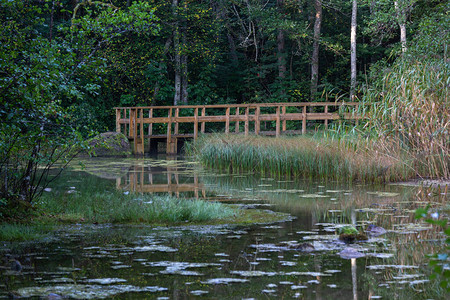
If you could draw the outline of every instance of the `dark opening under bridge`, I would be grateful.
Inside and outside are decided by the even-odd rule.
[[[133,142],[135,154],[144,154],[145,139],[149,140],[149,145],[155,145],[159,141],[166,141],[166,154],[177,154],[178,141],[191,138],[196,139],[199,134],[218,132],[241,134],[248,135],[251,131],[256,135],[270,135],[278,137],[282,134],[306,134],[307,124],[311,128],[317,128],[321,126],[326,130],[330,121],[335,120],[353,120],[357,121],[362,118],[357,114],[359,102],[309,102],[305,103],[280,103],[205,105],[164,106],[132,107],[116,107],[116,131],[125,134]],[[215,123],[220,125],[210,126],[206,127],[206,123]]]

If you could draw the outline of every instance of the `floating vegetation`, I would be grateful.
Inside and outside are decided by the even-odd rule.
[[[92,283],[96,284],[109,285],[109,284],[122,283],[127,281],[127,280],[119,278],[99,278],[97,279],[90,279],[86,280],[87,283],[94,284]]]
[[[158,287],[154,286],[140,287],[129,285],[92,285],[70,284],[65,285],[38,287],[29,287],[21,288],[16,292],[22,297],[47,297],[51,294],[59,295],[60,298],[85,299],[102,299],[112,297],[119,294],[134,292],[157,292],[166,291],[166,288]]]
[[[386,192],[378,191],[376,192],[366,192],[369,194],[374,195],[380,197],[395,197],[401,195],[398,193]]]
[[[300,197],[305,198],[326,198],[331,196],[319,194],[303,194],[305,195],[300,195]]]
[[[158,262],[143,262],[142,265],[149,267],[163,267],[167,268],[159,273],[164,274],[175,274],[187,276],[199,276],[203,274],[193,271],[186,271],[186,269],[191,268],[202,268],[216,266],[220,268],[221,264],[213,263],[197,263],[179,262],[163,261]]]
[[[202,281],[203,284],[210,284],[217,285],[221,284],[240,283],[245,283],[250,281],[248,279],[232,278],[211,278],[206,281]]]
[[[349,248],[346,248],[340,252],[339,251],[339,256],[344,259],[351,259],[364,257],[366,255],[356,250],[358,249],[347,247]]]

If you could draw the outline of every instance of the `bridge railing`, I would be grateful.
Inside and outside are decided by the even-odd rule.
[[[355,102],[309,102],[307,103],[284,103],[201,105],[130,107],[116,107],[116,131],[123,133],[130,139],[134,141],[135,152],[142,153],[145,138],[162,138],[167,139],[167,153],[173,153],[178,138],[197,138],[199,134],[214,131],[221,131],[225,133],[242,133],[246,135],[253,131],[257,136],[261,134],[279,136],[283,133],[294,134],[306,134],[307,121],[320,123],[327,129],[330,120],[357,120],[361,118],[357,113],[359,103]],[[221,126],[206,126],[211,123],[222,124]]]

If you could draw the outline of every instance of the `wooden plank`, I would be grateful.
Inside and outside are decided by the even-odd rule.
[[[276,112],[276,137],[279,137],[280,135],[280,107],[277,107]]]
[[[307,107],[305,106],[303,106],[302,121],[302,134],[305,134],[306,132],[306,125],[307,115],[306,117],[307,113]]]
[[[226,110],[225,127],[225,133],[228,134],[229,134],[230,117],[230,107],[227,107]]]
[[[245,112],[245,117],[244,132],[245,136],[248,136],[249,130],[249,107],[246,107]]]
[[[121,133],[121,128],[120,119],[121,115],[120,117],[121,110],[119,109],[114,110],[116,111],[116,131],[117,133]]]
[[[315,106],[324,106],[326,105],[339,107],[340,106],[356,106],[360,105],[360,102],[294,102],[294,103],[291,102],[287,103],[263,103],[241,104],[230,104],[208,105],[190,105],[168,106],[142,106],[138,108],[149,109],[151,108],[156,109],[168,109],[178,107],[181,109],[190,109],[198,107],[211,108],[216,108],[239,107],[244,107],[242,108],[248,107],[252,108],[261,107],[274,107],[281,106],[292,107]],[[131,109],[136,107],[114,107],[114,109],[118,108],[123,109]]]
[[[255,134],[258,135],[259,135],[260,129],[260,106],[258,106],[257,108],[256,106],[255,115]]]
[[[151,123],[149,124],[148,135],[151,136],[153,132],[153,123]],[[152,107],[149,111],[149,119],[152,119],[153,117],[153,109]]]
[[[204,133],[205,133],[205,122],[202,122],[201,125],[201,132]],[[202,109],[202,117],[205,117],[206,115],[206,109],[204,106]]]
[[[178,135],[179,125],[178,119],[179,115],[179,107],[177,107],[175,111],[175,127],[174,131],[175,135]],[[178,142],[178,138],[176,137],[172,137],[173,141],[172,149],[172,153],[175,154],[177,153]]]
[[[198,137],[198,107],[196,107],[194,111],[194,139],[195,141]]]
[[[137,111],[136,109],[132,109],[133,113],[132,123],[134,143],[134,154],[138,154],[138,147],[137,130]]]
[[[171,120],[172,116],[172,108],[170,108],[168,112],[168,119],[169,119],[167,127],[167,137],[166,150],[166,154],[170,154],[171,152],[171,145],[172,141],[171,134],[171,128],[172,124]]]
[[[172,120],[175,124],[174,133],[177,134],[178,134],[179,124],[178,120],[179,116],[179,109],[178,106],[175,110],[175,118],[172,119]]]
[[[142,120],[143,120],[143,109],[141,109],[140,112],[140,129],[141,145],[142,149],[141,150],[140,148],[141,152],[140,154],[144,154],[144,124]]]
[[[239,133],[239,121],[236,121],[235,128],[235,133]],[[236,110],[235,117],[238,118],[239,118],[239,109],[241,108],[237,107],[236,106]]]

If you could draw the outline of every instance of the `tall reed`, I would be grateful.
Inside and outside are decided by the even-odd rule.
[[[370,121],[367,128],[375,131],[380,136],[379,145],[385,145],[385,152],[390,152],[393,146],[407,150],[414,158],[414,168],[417,174],[422,177],[430,177],[446,179],[450,179],[450,103],[448,98],[450,87],[449,69],[450,65],[447,61],[440,59],[429,59],[418,61],[411,58],[398,59],[377,83],[365,90],[364,100],[366,104],[373,104],[367,114]]]
[[[352,181],[380,183],[390,181],[407,179],[414,175],[406,157],[402,157],[403,153],[386,155],[378,151],[369,151],[370,148],[376,149],[377,145],[369,142],[361,143],[356,146],[352,143],[325,138],[309,137],[291,137],[273,138],[257,136],[215,135],[202,137],[188,147],[188,153],[196,156],[204,165],[235,173],[248,171],[252,171],[265,175],[276,176],[282,178],[286,177],[309,178],[325,178],[338,181]]]

